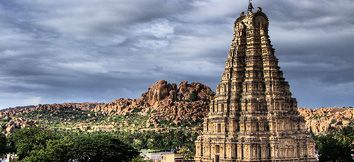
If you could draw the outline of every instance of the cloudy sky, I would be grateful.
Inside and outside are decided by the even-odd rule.
[[[10,106],[46,103],[77,102],[90,101],[107,102],[120,97],[138,97],[151,84],[158,80],[163,79],[173,82],[179,82],[183,80],[202,82],[214,88],[219,81],[232,37],[232,28],[235,18],[247,8],[248,0],[103,0],[1,0],[0,5],[0,108],[5,108]],[[254,0],[254,6],[261,6],[270,19],[270,36],[286,78],[290,83],[293,94],[298,100],[300,106],[316,107],[323,106],[354,106],[354,0]]]

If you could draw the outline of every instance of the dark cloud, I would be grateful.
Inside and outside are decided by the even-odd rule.
[[[151,84],[160,79],[176,82],[184,80],[203,82],[215,88],[220,78],[233,32],[232,26],[235,19],[247,6],[247,1],[223,0],[151,0],[147,1],[139,0],[124,1],[120,0],[75,0],[48,1],[44,0],[14,0],[0,2],[0,72],[0,107],[41,103],[95,101],[108,101],[120,97],[137,97]],[[354,39],[353,0],[321,0],[317,1],[301,0],[254,1],[256,7],[261,5],[270,18],[270,35],[282,68],[295,96],[298,100],[300,106],[329,106],[354,105],[354,64],[353,45]]]

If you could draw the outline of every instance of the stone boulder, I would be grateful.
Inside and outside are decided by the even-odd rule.
[[[164,120],[178,124],[179,123],[189,121],[193,122],[198,119],[202,120],[208,112],[208,110],[210,99],[215,93],[207,86],[200,83],[188,83],[186,80],[178,84],[173,83],[169,83],[164,80],[159,80],[154,84],[149,87],[146,92],[143,93],[140,98],[136,99],[118,99],[110,103],[102,105],[98,105],[93,111],[108,115],[110,114],[123,115],[136,111],[146,113],[152,110],[154,110],[152,114],[150,114],[150,122],[147,123],[148,126],[155,125],[160,121]]]
[[[354,109],[349,107],[347,108],[326,108],[312,109],[302,108],[298,110],[301,116],[303,116],[306,122],[306,125],[307,129],[315,134],[318,134],[325,133],[332,130],[336,130],[349,126],[354,126]]]

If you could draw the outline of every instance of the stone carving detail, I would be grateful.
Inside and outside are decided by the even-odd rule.
[[[283,74],[278,65],[278,60],[275,55],[268,33],[268,19],[261,9],[254,13],[252,11],[253,7],[250,3],[250,8],[248,14],[242,14],[236,21],[234,27],[234,38],[225,65],[225,69],[222,75],[220,83],[216,89],[216,94],[210,103],[210,111],[203,124],[203,131],[196,141],[196,151],[195,160],[198,162],[207,162],[218,161],[222,162],[241,161],[317,161],[315,151],[315,145],[314,140],[310,138],[309,134],[304,126],[304,120],[299,114],[297,110],[297,102],[295,98],[292,98],[288,82],[284,79]],[[212,148],[216,146],[221,147],[217,152]]]

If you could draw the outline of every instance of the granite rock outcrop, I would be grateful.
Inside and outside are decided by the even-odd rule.
[[[353,127],[354,125],[354,108],[350,107],[338,108],[339,107],[335,108],[324,108],[314,109],[302,108],[298,110],[301,116],[303,116],[306,122],[306,126],[308,131],[312,132],[317,135],[320,134],[326,133],[332,130],[337,130],[341,129],[345,127]]]
[[[214,95],[214,92],[207,86],[203,84],[199,83],[189,83],[185,80],[178,85],[174,83],[169,83],[164,80],[159,80],[154,84],[150,86],[146,92],[142,94],[140,98],[134,99],[127,99],[121,98],[114,101],[110,103],[102,105],[98,105],[94,110],[95,112],[110,115],[114,114],[119,115],[124,115],[131,112],[136,111],[144,113],[152,113],[149,120],[154,124],[158,123],[153,121],[165,120],[178,124],[182,122],[191,121],[195,121],[204,117],[208,112],[208,106],[210,101],[210,97]]]

